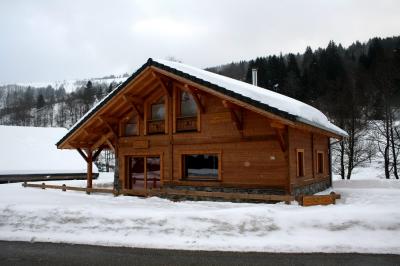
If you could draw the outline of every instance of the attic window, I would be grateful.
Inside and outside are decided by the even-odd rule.
[[[151,105],[151,120],[156,121],[164,120],[165,118],[165,110],[164,97],[161,97],[159,100]]]
[[[179,95],[179,99],[180,103],[178,111],[179,115],[176,120],[176,131],[181,132],[197,131],[197,106],[195,101],[192,96],[188,91],[182,90]]]
[[[160,97],[159,100],[151,104],[150,109],[150,120],[147,121],[147,130],[148,134],[164,134],[165,132],[165,101],[164,97]]]
[[[195,117],[197,114],[197,107],[195,102],[192,96],[189,92],[185,91],[183,91],[181,92],[180,103],[180,113],[181,117]]]
[[[125,127],[124,135],[127,136],[131,136],[138,135],[138,129],[137,116],[133,116],[126,122]]]
[[[298,149],[296,150],[297,170],[297,177],[303,177],[305,176],[304,169],[304,149]]]

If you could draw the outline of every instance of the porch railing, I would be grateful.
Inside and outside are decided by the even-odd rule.
[[[161,134],[165,133],[165,120],[148,120],[147,123],[147,130],[149,134]]]
[[[197,117],[195,116],[193,117],[178,117],[176,121],[176,129],[178,132],[195,131],[197,130]]]

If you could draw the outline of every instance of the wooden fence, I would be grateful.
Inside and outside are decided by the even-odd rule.
[[[110,193],[116,196],[120,194],[133,196],[148,197],[156,196],[161,197],[171,196],[184,197],[205,198],[209,199],[218,198],[230,201],[238,200],[249,201],[272,202],[280,202],[282,201],[288,204],[292,201],[297,200],[301,206],[327,205],[330,204],[335,204],[336,200],[341,198],[340,194],[332,193],[328,195],[307,195],[296,197],[289,195],[279,195],[257,194],[240,193],[218,192],[181,190],[166,188],[140,189],[122,189],[118,191],[113,189],[101,188],[87,188],[62,185],[35,184],[25,182],[21,185],[24,187],[29,187],[45,189],[59,189],[63,191],[71,190],[72,191],[80,191],[88,193],[86,194],[95,193]]]
[[[93,188],[73,187],[64,185],[49,185],[44,183],[40,184],[33,184],[24,182],[21,186],[28,187],[38,188],[45,189],[59,189],[63,191],[71,190],[74,191],[80,191],[88,193],[110,193],[116,195],[120,194],[125,195],[147,197],[157,196],[162,197],[169,196],[181,196],[201,198],[219,198],[227,200],[273,201],[276,202],[283,201],[289,204],[292,201],[296,199],[292,196],[288,195],[275,195],[255,194],[239,193],[217,192],[197,191],[183,190],[171,189],[167,188],[143,189],[122,189],[117,192],[117,191],[113,189],[99,188]]]

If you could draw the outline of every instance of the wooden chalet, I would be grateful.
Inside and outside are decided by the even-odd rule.
[[[255,193],[295,195],[310,194],[323,190],[331,185],[330,138],[341,139],[348,134],[329,122],[327,118],[317,109],[293,99],[268,90],[176,62],[149,59],[143,66],[87,113],[70,130],[57,144],[58,149],[77,149],[87,162],[87,188],[92,187],[92,163],[102,149],[111,149],[115,152],[117,160],[115,188],[129,190],[154,188],[197,191]]]

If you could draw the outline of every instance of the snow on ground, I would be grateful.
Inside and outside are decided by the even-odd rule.
[[[260,204],[213,202],[172,202],[161,198],[115,197],[109,194],[94,194],[90,195],[80,192],[52,190],[48,189],[24,188],[19,184],[8,184],[0,185],[0,240],[11,240],[59,242],[120,246],[199,250],[217,250],[287,252],[331,252],[400,253],[400,183],[395,180],[358,180],[354,181],[334,181],[334,190],[343,195],[336,205],[324,206],[302,207],[296,204],[286,205],[282,203],[274,204]],[[112,174],[105,175],[101,173],[99,179],[94,181],[95,185],[110,184],[112,180]],[[84,185],[84,181],[57,181],[61,183]]]
[[[25,127],[15,126],[0,126],[0,146],[2,151],[0,155],[0,175],[15,174],[43,174],[66,173],[86,173],[86,164],[82,157],[75,150],[59,150],[54,144],[68,131],[64,128]],[[97,172],[96,166],[94,166],[92,171]]]

